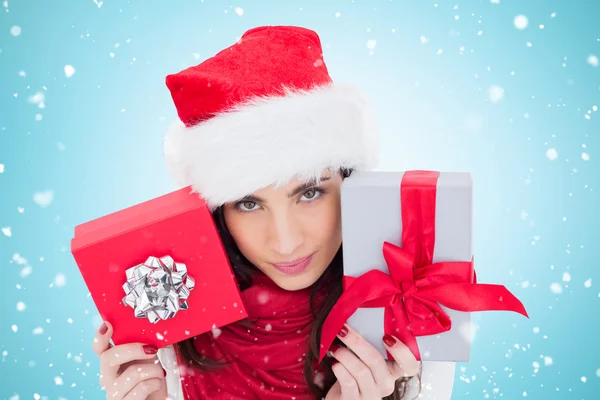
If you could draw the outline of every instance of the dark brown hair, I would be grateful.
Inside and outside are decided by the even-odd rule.
[[[310,391],[315,394],[315,399],[323,399],[336,380],[331,368],[332,361],[331,357],[325,357],[321,363],[325,374],[321,387],[314,383],[314,373],[313,366],[319,356],[321,329],[324,321],[342,292],[343,263],[342,250],[341,246],[324,273],[313,285],[310,299],[311,307],[315,320],[309,338],[309,344],[304,367],[304,376]],[[214,219],[241,291],[245,290],[252,285],[252,275],[259,270],[247,260],[240,251],[226,225],[222,207],[218,207],[213,213]],[[177,350],[189,366],[205,371],[215,370],[228,365],[217,360],[210,360],[200,354],[194,346],[194,338],[190,338],[177,344]],[[396,383],[396,389],[392,395],[384,398],[386,400],[402,400],[405,393],[405,387],[410,378],[401,378]],[[315,302],[316,295],[322,290],[328,294],[318,310]],[[342,170],[343,178],[350,175],[351,171]],[[249,323],[249,321],[241,321],[240,323]],[[338,345],[344,345],[338,341]]]

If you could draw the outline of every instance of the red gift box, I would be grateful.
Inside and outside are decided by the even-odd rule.
[[[71,244],[71,251],[101,317],[113,325],[114,331],[112,339],[115,344],[138,342],[155,345],[160,348],[248,317],[247,316],[233,272],[210,211],[203,199],[187,187],[77,226]]]

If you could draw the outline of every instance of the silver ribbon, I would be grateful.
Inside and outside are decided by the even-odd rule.
[[[185,264],[176,262],[169,255],[159,258],[151,256],[143,263],[126,270],[127,282],[122,286],[126,294],[122,301],[125,305],[132,307],[136,318],[146,318],[153,324],[174,317],[179,310],[188,310],[187,300],[195,285],[194,279],[187,274],[187,268]]]

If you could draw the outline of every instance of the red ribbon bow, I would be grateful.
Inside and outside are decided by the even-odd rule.
[[[401,186],[402,226],[402,248],[387,242],[383,243],[383,253],[390,274],[377,270],[371,270],[357,278],[344,276],[344,291],[322,326],[320,360],[322,360],[342,326],[358,308],[384,308],[384,332],[395,336],[408,346],[417,360],[421,359],[416,337],[443,333],[450,330],[452,324],[450,318],[440,305],[459,311],[467,312],[495,310],[516,312],[528,317],[525,309],[521,302],[502,285],[477,284],[472,260],[468,262],[446,262],[432,263],[435,238],[436,189],[439,172],[427,171],[409,171],[404,174]]]

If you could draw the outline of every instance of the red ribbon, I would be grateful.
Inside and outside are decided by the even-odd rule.
[[[416,337],[443,333],[451,329],[451,320],[440,304],[454,310],[465,312],[484,311],[513,311],[528,317],[523,304],[502,285],[477,284],[472,260],[468,262],[444,262],[432,263],[435,240],[436,189],[439,172],[429,171],[409,171],[404,174],[401,185],[402,229],[402,248],[387,242],[383,243],[383,253],[390,274],[377,270],[369,271],[357,278],[344,276],[344,291],[322,326],[320,358],[322,360],[344,323],[360,308],[384,308],[384,333],[395,336],[407,345],[417,359],[421,359]]]

